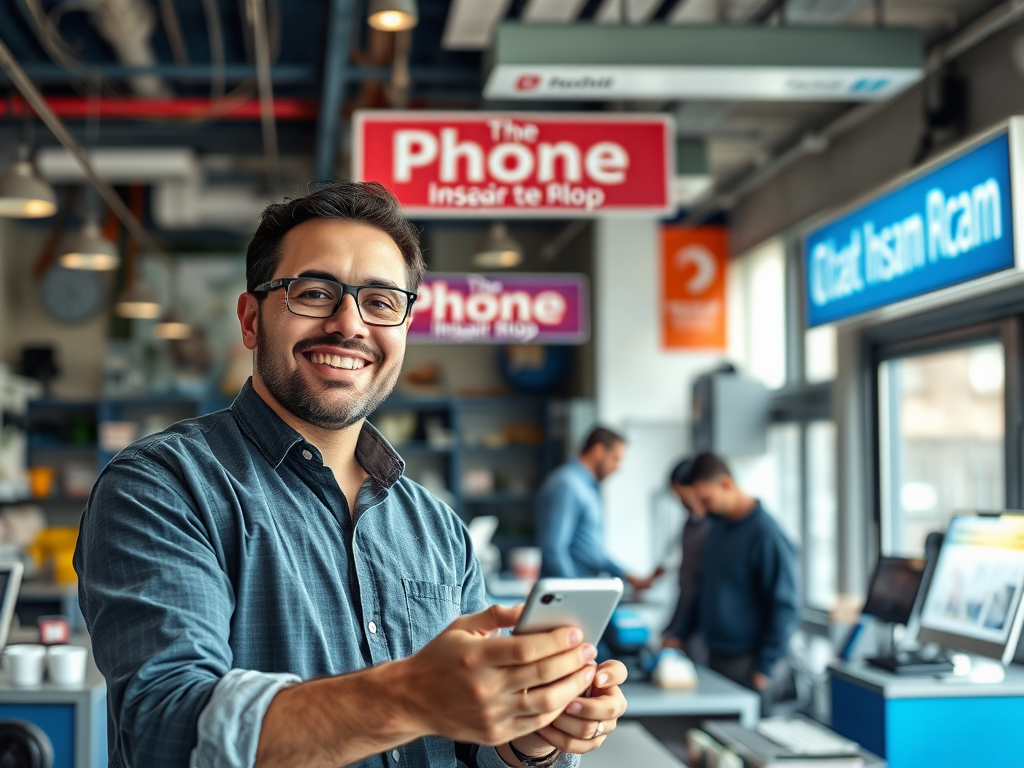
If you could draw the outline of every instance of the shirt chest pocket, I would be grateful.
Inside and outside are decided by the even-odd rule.
[[[461,615],[461,586],[403,578],[402,582],[405,595],[409,626],[409,636],[411,640],[413,654],[419,650],[442,631],[453,621]]]

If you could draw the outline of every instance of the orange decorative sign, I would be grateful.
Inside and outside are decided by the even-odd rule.
[[[668,226],[662,228],[662,342],[665,349],[725,350],[727,344],[726,299],[726,275],[728,262],[727,235],[724,227],[704,227],[692,228]]]

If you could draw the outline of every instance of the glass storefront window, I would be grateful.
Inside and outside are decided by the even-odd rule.
[[[996,341],[955,349],[888,360],[879,365],[879,407],[880,463],[882,486],[882,553],[917,556],[924,553],[924,539],[930,531],[944,531],[953,512],[958,509],[1001,509],[1004,505],[1005,484],[1004,347]]]
[[[760,380],[771,390],[786,385],[786,335],[785,244],[781,238],[775,238],[731,261],[728,276],[728,318],[729,358],[738,362],[743,372]]]
[[[837,543],[837,516],[838,512],[836,474],[837,460],[836,427],[833,421],[816,421],[808,424],[806,430],[807,492],[807,545],[805,549],[807,561],[805,572],[806,581],[805,596],[806,602],[813,607],[827,610],[833,607],[838,592]]]
[[[837,333],[835,325],[825,325],[809,329],[805,333],[805,345],[804,349],[805,359],[805,379],[808,384],[815,384],[827,382],[834,380],[837,374]]]

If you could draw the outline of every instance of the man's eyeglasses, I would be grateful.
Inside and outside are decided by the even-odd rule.
[[[299,316],[315,318],[328,318],[336,313],[346,294],[353,295],[361,319],[368,325],[389,327],[401,325],[406,319],[418,294],[396,288],[381,286],[353,286],[326,279],[291,277],[265,282],[253,289],[252,293],[265,293],[282,287],[286,289],[286,305],[289,311]]]

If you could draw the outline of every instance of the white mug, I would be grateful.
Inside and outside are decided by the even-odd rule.
[[[16,644],[5,647],[4,652],[11,669],[11,681],[13,685],[23,687],[41,685],[43,678],[44,661],[46,657],[46,647],[38,644]]]
[[[54,645],[47,648],[47,662],[49,679],[51,683],[64,686],[80,685],[84,683],[86,670],[86,663],[88,656],[88,651],[85,647],[70,645]]]

